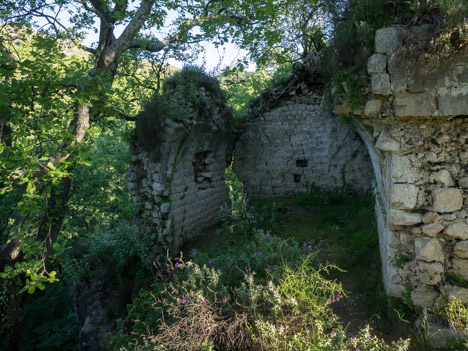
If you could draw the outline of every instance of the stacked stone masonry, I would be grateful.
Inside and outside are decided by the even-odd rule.
[[[468,304],[468,290],[456,285],[454,275],[459,275],[468,281],[468,60],[455,59],[449,64],[429,69],[430,65],[416,69],[406,60],[403,45],[404,39],[427,40],[427,27],[406,28],[392,27],[378,30],[376,34],[376,53],[369,58],[367,69],[370,76],[372,94],[363,111],[354,111],[356,126],[364,141],[371,157],[377,182],[377,196],[376,207],[384,281],[388,294],[401,297],[410,289],[413,302],[418,306],[431,307],[442,292],[451,298],[456,297]]]
[[[184,242],[200,234],[201,230],[213,225],[217,222],[221,206],[228,204],[228,193],[225,181],[225,168],[230,164],[234,141],[234,137],[223,128],[212,123],[199,122],[192,120],[179,121],[167,120],[165,128],[158,137],[165,141],[152,153],[144,152],[136,143],[131,146],[132,160],[127,176],[128,187],[133,198],[140,210],[137,218],[141,232],[152,245],[156,257],[165,257],[167,248],[175,253]]]
[[[273,109],[247,119],[244,132],[236,144],[234,160],[234,171],[244,185],[244,191],[248,198],[259,196],[282,196],[294,193],[310,191],[312,186],[330,190],[341,190],[346,187],[362,193],[370,193],[372,185],[373,173],[369,157],[361,140],[348,121],[340,119],[320,107],[321,96],[311,92],[300,96],[293,96]]]

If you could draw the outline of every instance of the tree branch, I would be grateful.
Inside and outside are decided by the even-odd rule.
[[[161,41],[155,42],[151,42],[147,40],[135,39],[133,40],[132,40],[129,46],[129,48],[136,49],[142,49],[151,52],[158,52],[165,48],[167,46]]]
[[[85,1],[87,0],[74,0],[77,2],[83,5],[83,6],[88,12],[92,12],[94,13],[100,18],[104,25],[113,28],[113,25],[109,23],[108,19],[103,12],[94,7],[89,6],[89,4]]]
[[[14,70],[20,67],[19,59],[14,53],[5,46],[2,38],[0,36],[0,52],[3,52],[8,58],[10,62],[10,69],[13,70]]]
[[[150,13],[155,0],[142,0],[142,2],[131,21],[126,27],[123,32],[117,40],[109,47],[109,51],[106,56],[104,60],[104,65],[108,66],[116,60],[129,46],[131,42],[136,36],[144,24]]]

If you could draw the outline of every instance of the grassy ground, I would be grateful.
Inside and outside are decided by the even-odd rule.
[[[411,327],[410,322],[414,317],[411,311],[398,302],[390,304],[385,295],[381,277],[381,266],[378,237],[375,220],[374,202],[372,197],[361,197],[354,194],[316,192],[309,194],[297,194],[289,197],[266,199],[261,199],[256,205],[256,216],[262,223],[252,224],[252,228],[265,228],[282,237],[294,239],[301,245],[311,246],[313,250],[319,250],[319,261],[333,263],[342,268],[345,272],[335,272],[327,278],[335,279],[342,283],[348,296],[333,307],[348,335],[354,335],[367,324],[371,325],[379,335],[388,341],[407,336]],[[244,240],[248,240],[248,236],[226,236],[226,231],[229,227],[229,222],[220,230],[213,228],[205,232],[196,243],[192,243],[190,247],[214,254],[241,246]]]

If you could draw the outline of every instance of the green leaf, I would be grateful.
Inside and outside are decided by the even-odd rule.
[[[36,191],[35,185],[31,182],[29,182],[26,189],[27,193],[31,194],[34,193],[35,189]]]
[[[4,268],[4,272],[9,273],[13,271],[13,268],[11,266],[7,266]]]

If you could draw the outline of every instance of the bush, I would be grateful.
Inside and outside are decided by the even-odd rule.
[[[231,110],[227,107],[225,94],[216,78],[205,73],[202,68],[194,66],[185,66],[182,70],[175,73],[163,82],[164,83],[161,94],[157,93],[152,98],[138,115],[136,125],[136,141],[138,145],[148,152],[153,152],[161,141],[160,137],[166,119],[171,119],[183,121],[197,120],[198,121],[209,121],[223,126],[230,123],[232,116]],[[221,120],[214,120],[215,116]]]
[[[144,292],[129,306],[129,316],[125,322],[127,327],[133,325],[131,335],[124,335],[130,331],[121,326],[121,331],[112,337],[116,348],[120,350],[314,350],[339,350],[356,345],[356,351],[363,345],[369,350],[406,350],[407,342],[401,342],[390,347],[381,340],[370,335],[369,331],[355,339],[347,340],[331,308],[336,301],[345,296],[340,283],[326,279],[331,270],[340,270],[336,266],[318,264],[315,253],[308,246],[299,246],[296,242],[283,239],[262,230],[256,230],[250,241],[242,241],[237,247],[213,257],[204,252],[193,250],[186,261],[182,256],[168,263],[166,277],[149,290]]]

